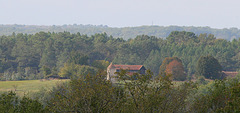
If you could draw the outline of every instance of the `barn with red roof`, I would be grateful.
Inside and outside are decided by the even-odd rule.
[[[112,63],[108,66],[107,71],[107,80],[113,81],[117,80],[115,78],[116,75],[115,72],[119,72],[121,69],[126,70],[128,71],[128,75],[133,75],[134,73],[145,74],[145,70],[146,70],[144,66],[142,65],[116,65],[118,64],[114,65]]]

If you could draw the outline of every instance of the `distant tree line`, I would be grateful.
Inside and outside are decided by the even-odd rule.
[[[240,36],[240,30],[237,28],[231,28],[227,29],[227,28],[222,29],[218,29],[207,27],[200,27],[188,26],[190,27],[182,26],[165,26],[167,27],[159,26],[147,26],[131,27],[115,28],[102,25],[79,25],[75,24],[71,25],[66,25],[58,26],[60,25],[47,26],[27,25],[19,25],[15,24],[13,25],[0,25],[0,35],[11,35],[13,32],[18,33],[22,33],[33,34],[37,33],[41,31],[48,32],[61,32],[68,31],[72,33],[75,33],[80,32],[83,34],[90,35],[88,36],[93,35],[97,33],[102,33],[106,32],[114,37],[120,37],[126,40],[131,39],[129,38],[134,38],[138,35],[142,35],[142,34],[164,38],[168,37],[169,34],[173,31],[185,31],[192,32],[198,35],[202,34],[203,33],[211,34],[215,35],[216,38],[219,38],[229,40],[238,39]]]
[[[229,41],[222,39],[217,39],[213,34],[201,34],[197,35],[191,32],[181,31],[172,31],[166,39],[158,38],[154,36],[140,35],[133,39],[125,40],[122,38],[115,38],[106,34],[107,33],[96,34],[89,36],[78,33],[73,34],[69,32],[61,32],[57,33],[53,32],[41,32],[34,34],[12,33],[12,35],[6,36],[0,36],[0,80],[12,80],[37,79],[51,77],[62,77],[69,78],[74,76],[78,78],[76,75],[84,75],[89,73],[96,74],[98,70],[105,70],[111,61],[115,64],[143,64],[146,68],[151,70],[156,77],[159,73],[160,67],[166,57],[176,57],[181,60],[179,66],[183,65],[184,73],[190,76],[196,72],[197,63],[200,57],[210,55],[217,59],[223,70],[228,70],[235,71],[239,69],[240,63],[240,40],[235,39],[231,41]],[[168,68],[169,70],[175,67],[170,65]]]

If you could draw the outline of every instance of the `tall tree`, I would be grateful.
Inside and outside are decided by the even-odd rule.
[[[159,74],[162,75],[166,75],[166,69],[170,62],[173,62],[171,61],[176,60],[178,62],[183,62],[177,57],[166,57],[163,62],[161,66],[160,65]],[[169,66],[169,68],[170,68],[170,67]],[[170,71],[169,70],[169,72],[170,72]]]
[[[181,81],[186,80],[186,74],[184,72],[184,68],[182,63],[180,59],[178,60],[174,60],[169,63],[166,67],[166,74],[169,75],[167,74],[172,74],[173,80],[180,80]]]
[[[216,60],[213,56],[207,55],[209,56],[201,56],[198,61],[197,63],[196,70],[196,74],[201,76],[205,76],[203,77],[210,79],[215,79],[222,78],[221,75],[222,70],[222,66],[219,63],[217,59]]]
[[[197,38],[193,32],[179,31],[174,31],[172,32],[171,32],[167,38],[167,40],[171,43],[176,42],[177,43],[181,43],[188,42],[190,40],[196,41],[194,40]]]

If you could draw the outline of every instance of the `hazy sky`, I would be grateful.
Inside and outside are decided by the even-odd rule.
[[[226,28],[235,27],[240,28],[240,0],[0,0],[0,24],[14,24],[37,25],[52,25],[75,24],[84,24],[103,25],[107,25],[111,27],[126,27],[130,26],[153,25],[151,24],[162,26],[176,25],[183,26],[209,26],[215,28]]]

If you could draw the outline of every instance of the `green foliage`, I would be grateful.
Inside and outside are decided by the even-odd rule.
[[[149,55],[147,59],[145,60],[144,65],[145,66],[147,67],[145,68],[151,69],[154,74],[154,75],[158,75],[159,71],[159,68],[162,63],[162,56],[159,52],[158,50],[152,50]]]
[[[170,76],[159,76],[159,78],[155,78],[155,80],[152,80],[153,73],[149,71],[148,69],[146,74],[145,75],[141,75],[137,74],[135,76],[131,76],[127,75],[127,71],[126,70],[122,70],[119,72],[117,72],[118,76],[118,80],[123,81],[124,81],[124,87],[126,95],[127,100],[124,104],[124,108],[122,108],[123,112],[187,112],[185,108],[187,106],[187,102],[185,100],[187,99],[187,95],[189,95],[192,91],[192,87],[194,90],[194,84],[190,83],[186,83],[176,87],[173,87],[172,81],[170,80]],[[130,81],[127,81],[126,78],[130,78]]]
[[[70,54],[68,61],[68,63],[78,64],[83,65],[88,65],[88,58],[89,60],[88,56],[79,54],[79,53],[72,51]]]
[[[233,40],[232,42],[221,39],[217,39],[213,34],[201,34],[197,35],[191,32],[183,31],[184,29],[177,28],[182,31],[173,31],[172,34],[170,30],[166,31],[165,35],[170,34],[167,40],[153,36],[144,35],[140,35],[133,39],[125,40],[122,38],[114,38],[105,33],[89,35],[90,36],[79,34],[81,33],[72,34],[69,32],[40,32],[35,34],[11,33],[13,35],[5,36],[0,36],[0,80],[16,80],[39,79],[51,76],[57,76],[61,69],[65,63],[71,64],[92,66],[96,68],[105,69],[107,63],[102,62],[102,65],[100,62],[104,60],[110,62],[117,64],[141,65],[143,64],[154,73],[154,77],[159,74],[159,68],[162,64],[164,59],[167,57],[177,57],[182,60],[185,71],[190,78],[196,72],[195,67],[200,56],[212,55],[217,59],[222,66],[223,70],[236,71],[239,67],[240,61],[239,57],[240,45],[240,40]],[[173,40],[172,44],[170,40]],[[46,66],[48,69],[44,69]]]
[[[185,41],[185,43],[190,41],[190,40],[194,42],[197,38],[194,33],[190,32],[182,31],[172,31],[166,39],[171,43],[176,43],[174,42],[179,43],[184,43]]]
[[[240,83],[239,82],[237,79],[230,79],[228,80],[215,80],[212,86],[211,87],[207,87],[209,88],[208,93],[199,95],[195,97],[194,104],[192,105],[191,112],[238,112],[240,111],[240,107],[239,88]]]
[[[9,92],[7,93],[1,94],[0,97],[0,110],[1,112],[10,113],[31,113],[33,112],[44,113],[48,111],[47,109],[43,107],[43,105],[36,100],[33,100],[25,96],[23,98],[19,99],[16,95],[17,94],[13,92]]]
[[[123,94],[123,90],[120,89],[122,88],[114,87],[113,88],[112,84],[104,79],[104,76],[99,75],[95,76],[90,76],[90,75],[83,79],[77,79],[73,80],[68,84],[70,85],[59,86],[52,92],[53,96],[54,97],[50,100],[50,104],[48,106],[51,110],[53,112],[119,112],[122,110],[118,109],[121,104]]]
[[[7,93],[9,94],[2,94],[0,97],[0,105],[1,103],[0,107],[0,111],[5,112],[15,112],[17,108],[17,107],[14,105],[18,103],[18,98],[15,93],[11,92]]]
[[[104,70],[111,64],[107,61],[103,60],[95,60],[92,64],[92,66],[102,70]]]
[[[45,77],[51,74],[51,69],[46,66],[43,66],[40,70],[44,77]]]
[[[205,85],[209,82],[206,81],[204,76],[199,76],[196,82],[199,84],[203,84]]]
[[[236,78],[240,80],[240,71],[239,69],[237,76],[236,74]]]
[[[83,79],[86,75],[91,74],[96,74],[97,70],[96,68],[90,66],[84,65],[80,65],[71,63],[71,64],[66,63],[64,66],[64,67],[61,68],[59,73],[57,74],[61,77],[68,78],[79,78],[83,77]]]
[[[221,75],[222,70],[222,66],[219,63],[217,59],[216,59],[212,56],[208,55],[208,56],[205,57],[205,56],[200,57],[200,59],[198,61],[196,69],[198,75],[204,76],[205,78],[212,79],[219,79],[223,77],[221,77],[222,73]]]
[[[47,110],[43,108],[43,105],[36,100],[33,100],[29,98],[24,96],[20,101],[17,112],[31,113],[34,112],[43,113],[47,111]]]
[[[105,32],[114,37],[121,37],[127,40],[130,38],[134,38],[138,35],[141,34],[150,35],[148,36],[167,37],[173,31],[184,31],[193,32],[198,35],[202,33],[214,34],[216,37],[228,40],[233,40],[240,37],[239,30],[240,29],[235,28],[225,29],[227,28],[221,29],[216,29],[208,27],[180,26],[142,26],[134,27],[116,28],[100,25],[99,26],[93,25],[79,25],[73,24],[75,25],[67,25],[57,26],[55,25],[51,26],[47,26],[41,27],[43,26],[27,25],[0,25],[0,35],[9,35],[16,36],[16,34],[21,33],[33,34],[37,33],[41,31],[48,32],[62,32],[67,31],[81,35],[82,34],[93,35],[97,33],[101,33]],[[39,35],[48,35],[43,33],[42,33]],[[78,32],[81,31],[81,34]]]
[[[95,76],[89,75],[84,78],[76,79],[72,79],[70,83],[56,86],[51,94],[52,96],[49,100],[48,108],[53,112],[187,112],[186,106],[188,105],[187,99],[190,94],[195,88],[194,84],[190,82],[174,87],[171,80],[170,81],[169,76],[164,77],[160,76],[154,80],[152,79],[153,73],[148,70],[146,74],[144,75],[135,74],[135,76],[128,76],[126,70],[122,70],[119,72],[117,72],[118,76],[118,80],[123,81],[122,84],[115,84],[111,83],[105,79],[104,73],[99,73]]]
[[[41,52],[42,56],[40,59],[39,67],[48,66],[46,67],[52,68],[56,66],[56,51],[53,44],[54,44],[54,40],[52,38],[48,38],[45,42],[45,47],[42,53]]]
[[[16,93],[12,92],[4,93],[0,95],[0,108],[1,112],[22,112],[26,113],[37,112],[132,112],[182,112],[240,112],[240,88],[239,90],[240,82],[238,78],[212,81],[205,85],[204,84],[198,85],[192,82],[181,82],[181,84],[175,85],[172,81],[170,76],[159,76],[152,80],[153,74],[149,69],[144,76],[136,73],[133,77],[128,75],[126,70],[122,70],[116,74],[119,81],[116,85],[105,79],[106,72],[100,72],[95,75],[88,75],[84,78],[72,79],[68,82],[56,85],[50,92],[43,89],[35,95],[34,99],[24,96],[20,98],[16,96]],[[37,100],[41,98],[41,101]]]

